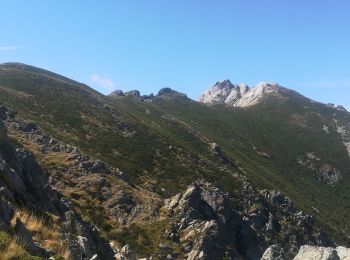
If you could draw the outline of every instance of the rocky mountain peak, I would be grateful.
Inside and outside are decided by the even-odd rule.
[[[141,96],[140,91],[136,90],[132,90],[124,92],[121,90],[115,90],[108,95],[108,96],[112,97],[123,96],[130,96],[140,98]]]
[[[217,89],[219,90],[220,89],[230,89],[234,88],[234,86],[229,79],[227,79],[220,81],[216,82],[214,86],[212,87]]]
[[[166,93],[170,93],[175,92],[170,88],[163,88],[159,90],[158,95],[158,96]]]
[[[123,94],[126,96],[130,96],[140,98],[141,96],[140,91],[136,90],[130,90],[132,91],[128,91]]]
[[[170,88],[163,88],[159,90],[157,97],[159,97],[172,100],[182,98],[187,98],[187,95],[176,91]]]
[[[203,103],[216,104],[226,104],[232,106],[245,107],[253,105],[258,103],[261,99],[269,93],[278,92],[280,88],[280,84],[273,82],[261,82],[251,89],[248,85],[243,83],[237,84],[232,84],[230,80],[225,80],[216,82],[216,84],[206,91],[200,96],[199,101]]]
[[[264,94],[272,92],[276,92],[279,91],[280,87],[281,87],[278,83],[274,82],[261,82],[257,84],[255,88],[252,88],[257,92],[264,93]]]
[[[230,80],[226,79],[226,80],[216,82],[214,86],[213,86],[202,94],[199,99],[199,101],[203,103],[220,104],[232,104],[234,103],[239,99],[248,91],[249,91],[249,88],[246,84],[242,83],[238,85],[239,84],[232,84]]]
[[[124,96],[124,92],[121,90],[116,90],[112,92],[107,96]]]

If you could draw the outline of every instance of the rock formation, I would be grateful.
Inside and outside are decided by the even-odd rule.
[[[350,258],[350,249],[342,247],[333,248],[327,247],[322,247],[310,246],[306,245],[301,247],[298,253],[295,257],[294,260],[306,260],[310,259],[325,260],[349,260]]]
[[[223,80],[225,81],[218,82],[212,87],[206,91],[200,96],[199,101],[203,103],[216,104],[225,104],[230,106],[245,107],[251,106],[256,104],[265,96],[270,93],[278,93],[282,88],[276,83],[267,83],[263,82],[259,83],[255,88],[251,88],[247,85],[243,83],[239,84],[240,85],[233,84],[228,80]]]
[[[189,251],[187,255],[187,259],[221,259],[225,257],[253,259],[259,255],[259,244],[254,241],[253,232],[242,220],[237,212],[233,210],[227,197],[220,190],[208,183],[197,182],[190,186],[183,194],[179,194],[165,203],[169,211],[169,214],[179,221],[174,225],[179,228],[175,232],[185,234],[181,240],[187,241]],[[193,241],[194,236],[199,236]],[[257,250],[251,250],[254,246]]]

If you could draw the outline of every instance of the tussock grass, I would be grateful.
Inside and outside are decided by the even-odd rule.
[[[69,259],[69,252],[66,245],[62,241],[59,230],[59,218],[53,215],[43,216],[38,215],[34,213],[24,209],[17,210],[13,219],[12,220],[12,224],[14,225],[16,221],[16,218],[19,218],[33,236],[33,240],[41,244],[44,248],[49,249],[53,249],[56,254],[57,255],[61,256],[65,259]]]
[[[0,234],[0,259],[3,260],[12,260],[16,259],[21,260],[36,260],[41,258],[31,256],[24,248],[24,247],[17,242],[16,238],[12,237],[8,234],[5,232],[1,231]]]

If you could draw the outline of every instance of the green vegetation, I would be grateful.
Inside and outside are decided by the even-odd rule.
[[[0,250],[2,251],[6,249],[12,241],[12,239],[8,233],[1,231],[0,232]]]
[[[166,220],[162,220],[160,221],[154,222],[150,224],[144,224],[134,223],[127,227],[122,228],[121,230],[116,232],[111,235],[111,238],[120,242],[122,245],[129,244],[136,254],[141,255],[150,255],[158,251],[159,247],[159,243],[161,242],[161,236],[164,232],[166,228]]]
[[[323,225],[325,229],[332,233],[337,241],[344,241],[348,239],[344,236],[349,232],[350,204],[349,184],[350,180],[350,161],[346,150],[339,137],[334,125],[334,116],[345,123],[350,121],[349,113],[339,112],[334,115],[334,110],[317,103],[313,103],[298,94],[291,92],[287,100],[283,100],[273,97],[258,105],[248,109],[230,108],[219,105],[210,107],[187,100],[180,99],[175,102],[165,102],[161,100],[151,103],[141,102],[121,97],[115,98],[115,102],[144,122],[151,128],[175,140],[180,140],[187,149],[195,153],[200,153],[204,150],[193,150],[198,146],[192,146],[192,142],[185,139],[183,131],[179,131],[180,127],[191,126],[200,135],[213,142],[219,143],[225,154],[236,161],[245,171],[251,180],[261,188],[274,188],[280,190],[292,198],[297,207],[308,213],[316,216]],[[306,152],[313,152],[320,158],[322,163],[329,163],[336,166],[342,174],[343,178],[341,182],[333,188],[317,180],[313,171],[298,164],[297,159],[305,156]],[[216,186],[231,183],[216,177]],[[177,120],[177,127],[168,122],[169,115]],[[268,156],[263,156],[256,152],[256,148],[265,152]],[[329,135],[323,129],[323,125],[329,126]],[[210,172],[205,176],[210,179]],[[312,207],[317,208],[319,212],[315,211]],[[231,185],[227,189],[234,189]],[[189,133],[194,131],[188,129]]]
[[[101,159],[126,172],[134,182],[142,184],[142,176],[156,181],[157,193],[167,197],[183,189],[191,182],[197,179],[205,179],[225,190],[239,195],[241,183],[231,176],[241,168],[251,181],[260,188],[272,188],[280,190],[292,199],[298,208],[315,216],[336,241],[343,244],[350,243],[345,235],[350,233],[350,162],[349,157],[336,129],[334,119],[349,125],[350,119],[349,114],[313,102],[293,92],[288,93],[285,98],[270,97],[260,104],[247,109],[229,108],[221,105],[206,106],[182,97],[164,94],[154,102],[143,102],[133,97],[106,97],[83,85],[47,71],[23,65],[1,65],[0,70],[0,100],[11,109],[17,111],[19,116],[37,123],[61,140],[78,146],[86,153]],[[317,180],[313,171],[296,163],[298,159],[304,157],[308,151],[317,155],[323,163],[334,165],[341,172],[343,179],[334,188]],[[114,234],[118,241],[130,243],[139,252],[146,252],[155,238],[149,238],[144,230],[152,227],[135,224]],[[231,160],[238,168],[217,159],[209,149],[210,143],[219,143],[225,156]],[[90,213],[99,211],[96,205],[86,205],[82,210],[96,222],[106,216]],[[324,124],[330,129],[328,135],[323,129]],[[104,227],[99,223],[100,228],[107,230],[108,226]]]
[[[7,233],[3,231],[0,231],[0,259],[5,260],[37,260],[41,259],[40,257],[36,257],[32,256],[27,252],[23,249],[23,247],[18,244],[14,238],[13,238]]]

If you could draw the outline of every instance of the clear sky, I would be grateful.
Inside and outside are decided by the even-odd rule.
[[[235,83],[244,82],[250,85],[254,85],[261,81],[276,81],[282,85],[296,90],[307,96],[316,100],[344,105],[350,109],[350,1],[344,0],[236,0],[173,0],[156,0],[114,1],[80,0],[40,1],[0,0],[0,62],[15,61],[42,67],[83,82],[106,94],[115,89],[139,89],[143,94],[156,93],[161,87],[169,87],[188,94],[192,98],[197,99],[200,93],[217,81],[228,78]]]

